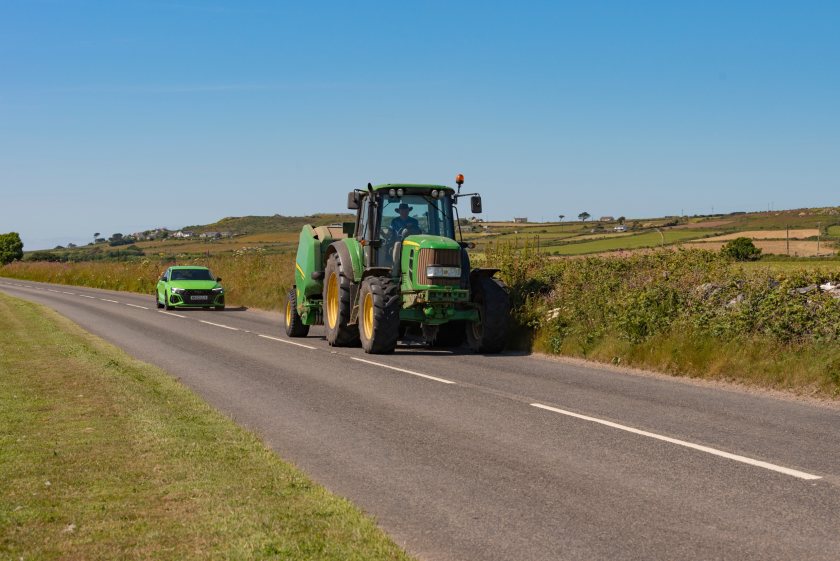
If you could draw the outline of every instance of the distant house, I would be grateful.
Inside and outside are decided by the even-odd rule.
[[[514,217],[514,223],[519,224],[528,223],[528,218],[526,217]]]
[[[612,216],[603,216],[598,220],[601,222],[614,222],[615,220],[616,219]]]
[[[171,237],[178,238],[188,238],[193,237],[194,233],[190,231],[186,231],[180,230],[173,233]]]
[[[615,226],[613,229],[613,231],[618,232],[625,232],[627,229],[628,228],[624,225],[618,225],[620,226]]]

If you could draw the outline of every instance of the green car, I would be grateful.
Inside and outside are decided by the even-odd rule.
[[[161,277],[157,285],[156,294],[156,303],[158,308],[170,309],[184,307],[211,307],[221,311],[225,306],[224,290],[220,284],[222,278],[214,278],[209,269],[205,267],[191,266],[174,266],[167,269]]]

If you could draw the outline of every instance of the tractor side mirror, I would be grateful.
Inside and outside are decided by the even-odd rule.
[[[353,222],[343,222],[342,225],[342,230],[345,235],[349,236],[353,236],[355,232],[355,223]]]
[[[480,195],[476,195],[471,197],[470,202],[471,200],[471,212],[474,214],[478,214],[482,213],[482,200]]]
[[[353,191],[348,194],[348,198],[347,207],[350,210],[355,210],[359,208],[359,199],[357,191]]]

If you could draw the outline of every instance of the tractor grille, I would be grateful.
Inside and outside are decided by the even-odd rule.
[[[211,304],[214,302],[216,294],[211,290],[185,290],[181,295],[185,304]]]
[[[457,249],[420,249],[417,268],[419,283],[425,285],[452,286],[460,286],[461,279],[428,279],[426,276],[427,267],[432,265],[445,266],[461,266],[461,252]]]

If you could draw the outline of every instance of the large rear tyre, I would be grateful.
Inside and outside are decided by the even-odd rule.
[[[375,354],[389,354],[394,351],[399,336],[401,299],[399,286],[397,282],[387,277],[368,277],[362,282],[359,298],[359,332],[362,346],[366,353]]]
[[[464,343],[466,335],[465,329],[465,325],[463,321],[452,321],[448,323],[440,325],[434,337],[428,341],[430,346],[440,348],[453,348],[460,347]]]
[[[508,334],[511,307],[509,296],[503,284],[500,280],[485,276],[481,276],[476,278],[471,287],[472,293],[472,300],[479,312],[479,322],[466,323],[466,336],[469,347],[475,352],[491,354],[498,353],[504,349]]]
[[[358,325],[348,325],[352,312],[351,280],[352,276],[343,274],[342,265],[338,254],[334,253],[328,258],[325,271],[323,294],[324,322],[327,342],[332,346],[342,347],[357,346],[359,342],[359,332]],[[347,267],[351,267],[348,262]]]
[[[285,332],[288,337],[306,337],[309,332],[309,326],[304,324],[302,319],[297,309],[296,294],[296,290],[293,286],[287,296],[285,308],[284,320]]]

